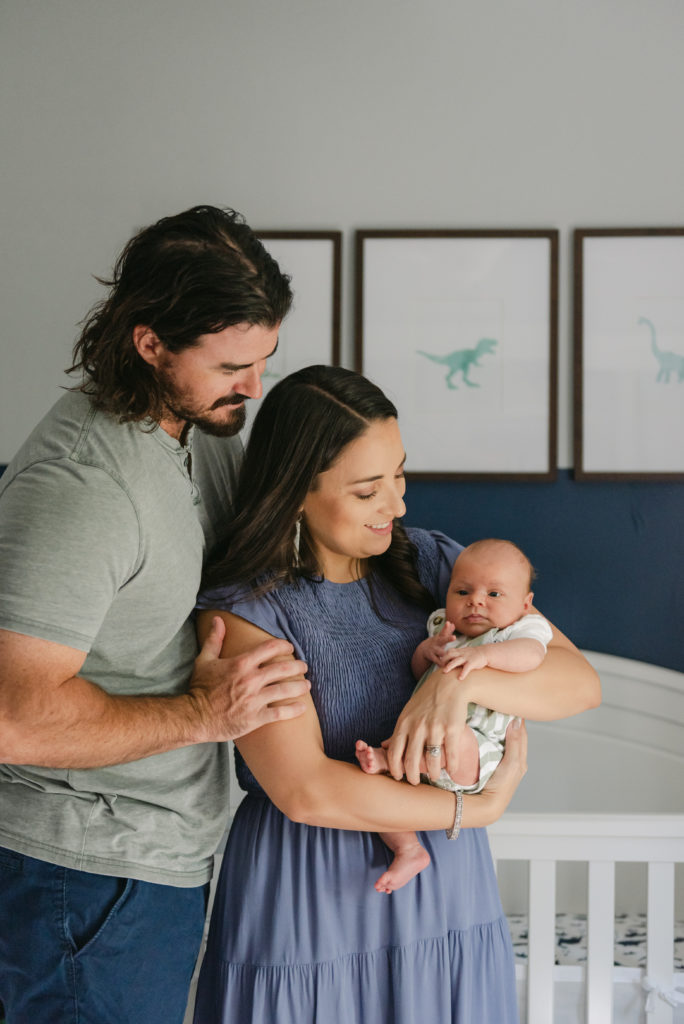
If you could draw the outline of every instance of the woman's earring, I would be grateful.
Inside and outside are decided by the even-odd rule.
[[[300,565],[300,547],[301,525],[302,516],[300,512],[295,524],[294,543],[294,554],[293,563],[295,568]]]

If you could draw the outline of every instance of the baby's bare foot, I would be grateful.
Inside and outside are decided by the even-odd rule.
[[[405,848],[396,854],[390,866],[378,879],[374,885],[377,892],[390,894],[404,885],[430,864],[430,856],[421,844],[417,843],[413,846]]]
[[[388,771],[388,764],[386,755],[384,749],[371,747],[363,741],[361,740],[356,742],[356,756],[362,769],[367,773],[372,774],[382,773]]]

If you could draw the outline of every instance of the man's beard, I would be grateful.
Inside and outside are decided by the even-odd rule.
[[[157,376],[163,391],[163,399],[165,408],[170,415],[180,422],[195,426],[204,433],[218,437],[231,437],[240,432],[245,425],[246,417],[245,403],[248,397],[235,393],[225,396],[217,401],[210,407],[209,412],[225,407],[236,406],[227,420],[217,421],[206,416],[207,411],[201,412],[196,408],[184,404],[185,394],[177,388],[172,379],[163,371],[157,369]]]
[[[244,427],[246,420],[246,412],[244,403],[232,412],[228,420],[218,422],[199,415],[188,415],[184,416],[188,423],[194,425],[203,433],[217,437],[230,437],[239,433]],[[230,405],[235,403],[224,402],[220,405]]]

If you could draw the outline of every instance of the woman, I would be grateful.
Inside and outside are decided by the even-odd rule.
[[[525,728],[509,733],[505,759],[482,794],[462,798],[462,832],[455,843],[443,831],[457,825],[455,795],[430,786],[411,786],[388,777],[364,775],[354,762],[355,740],[361,737],[376,745],[390,733],[413,688],[410,655],[424,633],[426,616],[443,595],[459,546],[442,535],[402,528],[405,458],[394,407],[375,385],[341,368],[309,367],[279,382],[264,401],[252,429],[225,558],[214,568],[201,603],[200,634],[206,634],[217,612],[227,621],[224,657],[244,653],[269,636],[286,637],[309,667],[311,690],[305,715],[266,726],[237,741],[239,778],[248,795],[239,808],[227,844],[198,991],[195,1023],[310,1024],[324,1022],[407,1024],[420,1020],[507,1024],[517,1021],[512,953],[483,827],[501,815],[525,770]],[[431,743],[448,735],[452,752],[469,697],[498,710],[546,718],[579,711],[596,701],[595,676],[567,639],[556,631],[544,666],[501,681],[496,671],[475,672],[461,685],[449,679],[451,716],[420,703],[403,712],[401,733],[393,751],[394,771],[404,752],[409,760],[416,735]],[[422,837],[433,863],[419,878],[387,899],[374,893],[373,881],[390,856],[375,832],[429,829]],[[554,670],[554,647],[566,656]]]

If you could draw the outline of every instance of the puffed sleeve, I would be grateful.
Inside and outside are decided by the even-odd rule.
[[[436,543],[439,557],[438,570],[438,588],[441,595],[445,595],[448,588],[454,563],[463,549],[463,545],[457,542],[440,531],[431,531],[431,534]]]
[[[215,587],[201,593],[197,602],[196,610],[206,610],[227,611],[251,623],[274,637],[286,639],[294,645],[296,657],[305,660],[303,652],[293,634],[287,617],[278,598],[277,589],[255,597],[250,587],[228,585]]]
[[[408,527],[406,533],[415,546],[418,554],[418,572],[422,583],[435,596],[436,604],[443,605],[454,562],[463,549],[462,545],[440,531],[427,531]]]

